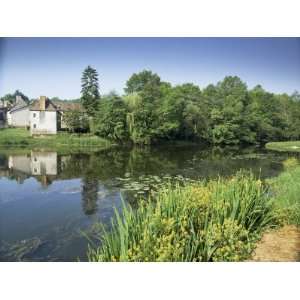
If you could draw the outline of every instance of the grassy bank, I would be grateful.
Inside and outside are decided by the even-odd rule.
[[[300,152],[300,141],[287,141],[285,142],[275,142],[267,143],[265,146],[267,149],[279,151],[299,152]]]
[[[0,129],[0,146],[3,147],[45,148],[50,149],[68,149],[73,150],[77,148],[83,148],[96,147],[102,148],[110,146],[111,144],[110,142],[102,138],[88,134],[72,134],[65,132],[60,132],[56,135],[50,136],[38,136],[34,137],[30,136],[30,132],[28,130],[20,128],[8,128],[4,129]]]
[[[283,214],[286,223],[300,226],[300,168],[298,160],[294,158],[288,158],[284,163],[285,171],[277,177],[268,180],[268,184],[270,185],[270,190],[275,201],[277,206]]]
[[[178,185],[174,187],[168,186],[162,189],[155,198],[143,203],[135,212],[129,207],[124,207],[122,215],[116,214],[116,219],[112,225],[112,230],[106,233],[103,227],[102,245],[97,248],[90,248],[88,252],[88,260],[93,261],[238,261],[247,259],[252,251],[258,238],[264,229],[278,225],[278,215],[274,204],[268,195],[260,180],[256,180],[251,174],[245,175],[240,173],[229,179],[212,180],[206,183],[202,182],[192,183],[182,186]]]

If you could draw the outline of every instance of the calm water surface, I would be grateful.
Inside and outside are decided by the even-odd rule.
[[[94,223],[99,221],[109,225],[115,209],[121,210],[123,200],[136,206],[140,197],[146,194],[162,182],[175,178],[212,178],[219,175],[226,176],[232,175],[240,169],[250,169],[262,178],[276,176],[283,170],[282,161],[287,158],[287,154],[281,154],[255,149],[204,149],[199,146],[177,146],[171,145],[140,149],[131,149],[117,148],[91,153],[70,154],[66,153],[62,154],[54,151],[0,150],[0,261],[63,261],[86,260],[87,239],[82,232],[89,234],[92,230]]]

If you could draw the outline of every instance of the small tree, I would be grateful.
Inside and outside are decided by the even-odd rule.
[[[64,121],[67,126],[68,130],[71,132],[87,132],[89,129],[89,120],[87,114],[79,110],[73,110],[65,113],[63,117]]]
[[[81,94],[81,100],[82,104],[86,111],[88,115],[93,117],[95,114],[96,110],[97,110],[100,97],[98,79],[98,75],[97,71],[90,66],[88,66],[83,72],[81,80],[82,85],[80,86],[82,87]]]

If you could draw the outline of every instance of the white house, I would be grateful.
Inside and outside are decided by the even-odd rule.
[[[58,130],[67,128],[63,120],[63,116],[66,111],[75,110],[82,110],[81,104],[77,103],[69,103],[61,101],[52,101],[45,96],[40,96],[39,100],[34,101],[30,106],[30,113],[29,117],[30,121],[30,130],[32,135],[37,135],[56,134]]]
[[[7,121],[8,125],[15,127],[28,127],[30,126],[30,122],[29,105],[21,96],[16,96],[16,100],[15,103],[12,108],[11,107],[7,113]]]
[[[30,107],[30,130],[32,135],[56,134],[59,127],[60,113],[54,103],[48,99],[44,96],[40,96],[39,100],[34,101]]]

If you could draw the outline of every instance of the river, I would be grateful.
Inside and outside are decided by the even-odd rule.
[[[123,201],[128,202],[134,207],[141,197],[146,197],[153,190],[157,189],[163,183],[170,180],[201,179],[214,178],[218,176],[229,176],[241,169],[251,170],[258,176],[264,178],[278,175],[283,169],[282,161],[289,155],[264,150],[257,148],[247,148],[243,149],[235,148],[205,148],[194,145],[166,145],[147,148],[115,148],[89,153],[61,153],[54,151],[11,149],[0,149],[0,261],[85,261],[88,242],[87,236],[93,236],[94,224],[100,222],[109,225],[114,213],[114,209],[121,210]]]

